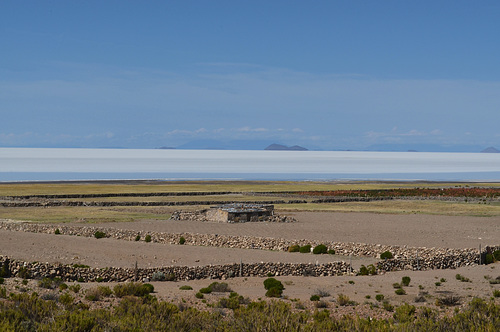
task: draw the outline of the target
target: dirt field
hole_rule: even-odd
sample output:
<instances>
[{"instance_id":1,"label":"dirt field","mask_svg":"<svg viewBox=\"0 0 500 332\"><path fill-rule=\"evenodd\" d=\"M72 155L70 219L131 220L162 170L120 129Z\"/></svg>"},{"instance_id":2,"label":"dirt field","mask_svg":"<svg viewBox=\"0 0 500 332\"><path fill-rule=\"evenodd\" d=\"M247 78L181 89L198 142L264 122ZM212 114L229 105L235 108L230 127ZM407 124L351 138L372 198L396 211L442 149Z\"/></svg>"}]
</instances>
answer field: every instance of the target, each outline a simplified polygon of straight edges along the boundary
<instances>
[{"instance_id":1,"label":"dirt field","mask_svg":"<svg viewBox=\"0 0 500 332\"><path fill-rule=\"evenodd\" d=\"M480 245L496 245L500 236L500 217L460 217L417 215L390 215L363 213L300 212L291 214L300 222L294 223L261 223L223 224L202 222L161 220L102 224L98 226L177 233L184 232L237 235L243 235L331 241L356 242L429 247L476 248ZM344 256L319 255L253 250L187 246L123 241L112 239L98 239L59 235L1 231L0 254L28 261L35 261L85 264L94 267L133 267L137 260L139 267L148 267L172 265L186 265L190 266L242 262L288 262L323 263L334 260L349 260ZM395 305L405 302L412 303L417 296L425 294L427 302L434 302L436 298L451 294L461 297L464 301L475 296L490 298L494 289L499 289L500 285L491 285L487 279L500 276L500 264L462 268L455 270L409 271L397 272L374 276L310 277L279 277L286 285L285 295L290 299L298 299L307 306L313 305L309 297L319 290L329 293L325 300L334 301L338 294L346 294L350 299L366 306L344 307L339 312L347 313L351 310L362 311L370 304L376 304L375 295L382 294ZM153 283L158 297L176 302L183 299L196 306L204 305L193 296L199 289L208 285L210 280ZM244 296L254 299L263 298L265 291L262 285L263 278L236 278L226 280L232 289ZM402 276L410 276L412 281L409 287L405 287L407 295L395 295L392 283L401 282ZM374 258L353 258L353 266L358 269L361 264L367 265L376 262ZM457 273L469 278L472 282L462 282L454 278ZM191 285L194 291L179 291L180 285ZM223 295L214 295L206 297L209 301ZM83 288L96 287L92 284L84 284ZM439 286L435 286L442 278L446 280Z\"/></svg>"}]
</instances>

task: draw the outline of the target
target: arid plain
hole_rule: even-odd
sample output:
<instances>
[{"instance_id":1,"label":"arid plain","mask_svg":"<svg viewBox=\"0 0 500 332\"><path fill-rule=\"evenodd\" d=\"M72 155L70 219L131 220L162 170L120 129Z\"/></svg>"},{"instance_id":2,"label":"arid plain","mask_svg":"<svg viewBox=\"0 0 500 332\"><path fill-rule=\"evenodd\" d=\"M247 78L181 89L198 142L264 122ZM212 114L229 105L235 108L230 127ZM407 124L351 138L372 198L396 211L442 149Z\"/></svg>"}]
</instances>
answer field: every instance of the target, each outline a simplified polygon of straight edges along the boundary
<instances>
[{"instance_id":1,"label":"arid plain","mask_svg":"<svg viewBox=\"0 0 500 332\"><path fill-rule=\"evenodd\" d=\"M313 198L302 193L306 191L325 190L412 188L451 188L464 187L465 184L422 183L211 183L73 183L0 185L0 195L4 204L0 209L0 219L5 222L49 223L54 226L67 225L124 229L146 232L213 234L302 240L344 242L435 248L475 248L500 245L500 203L497 198L486 201L466 199L442 200L402 199L362 202L314 203ZM319 255L252 249L210 247L137 241L13 231L0 229L0 255L29 262L35 261L66 264L81 264L97 268L114 267L132 268L136 265L142 268L176 265L189 266L268 262L305 263L321 264L333 261L349 261L357 272L362 265L376 264L379 258L336 255ZM395 307L404 303L434 306L437 299L446 296L457 296L461 305L476 297L489 299L500 285L489 282L500 276L499 262L487 265L476 265L454 269L418 271L408 270L365 276L350 274L334 277L274 276L285 284L283 301L292 302L296 307L315 308L316 302L310 301L311 294L322 293L324 302L334 315L349 313L384 317L390 315L375 298L379 293ZM205 208L218 201L285 201L276 205L276 213L294 217L298 222L290 223L249 222L245 223L220 223L169 219L173 210L195 210ZM184 303L203 309L225 294L207 294L203 301L195 297L197 291L215 281L206 279L153 282L156 297L178 303ZM236 277L224 280L232 290L253 300L264 299L263 277ZM167 206L145 206L113 204L109 206L53 206L51 202L74 202L147 202L196 201L195 205ZM195 196L108 197L106 193L211 192L211 195ZM393 284L401 282L402 276L410 276L411 282L403 295L396 295ZM35 195L99 194L103 197L58 198ZM5 283L10 291L18 291L19 280L8 278ZM337 299L340 294L347 296L353 305L340 306ZM44 206L8 206L8 203L37 202ZM497 184L467 184L467 187L498 188ZM29 289L39 291L35 279L28 282ZM96 287L96 283L80 283L84 290ZM457 274L468 278L467 283L456 278ZM190 286L193 290L179 290L184 285ZM294 203L289 201L299 198L304 202Z\"/></svg>"}]
</instances>

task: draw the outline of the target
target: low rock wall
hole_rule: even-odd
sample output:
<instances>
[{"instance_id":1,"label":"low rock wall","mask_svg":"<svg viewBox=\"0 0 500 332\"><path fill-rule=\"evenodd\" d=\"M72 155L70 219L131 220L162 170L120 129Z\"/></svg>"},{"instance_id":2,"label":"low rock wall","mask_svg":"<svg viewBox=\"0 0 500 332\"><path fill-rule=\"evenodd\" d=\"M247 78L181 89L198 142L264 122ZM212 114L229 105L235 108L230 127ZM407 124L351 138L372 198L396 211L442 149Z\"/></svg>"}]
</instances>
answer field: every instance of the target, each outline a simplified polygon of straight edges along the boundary
<instances>
[{"instance_id":1,"label":"low rock wall","mask_svg":"<svg viewBox=\"0 0 500 332\"><path fill-rule=\"evenodd\" d=\"M392 246L376 244L331 242L301 239L296 240L276 238L245 236L238 236L211 234L151 232L87 226L35 224L27 222L20 222L0 221L0 229L15 231L54 234L57 228L62 235L93 237L97 231L105 233L107 237L122 240L134 241L138 234L142 240L149 234L153 243L178 244L182 236L185 240L184 245L202 246L283 251L287 251L289 247L296 244L301 246L309 244L313 247L323 243L330 249L334 249L337 255L350 256L380 257L381 252L390 251L395 258L377 263L377 268L382 271L389 271L410 269L415 270L441 269L454 268L480 264L479 249L433 248L398 246ZM488 250L493 251L500 250L500 246L484 247L483 254Z\"/></svg>"},{"instance_id":2,"label":"low rock wall","mask_svg":"<svg viewBox=\"0 0 500 332\"><path fill-rule=\"evenodd\" d=\"M312 264L276 263L264 263L212 265L190 267L186 266L176 266L152 268L116 268L112 267L100 269L94 268L77 267L70 265L53 264L36 262L30 263L12 259L0 255L0 267L6 267L9 276L17 277L41 279L45 277L52 278L58 277L65 281L96 282L94 281L112 282L166 280L224 279L235 277L265 277L270 275L277 276L334 276L343 275L349 272L349 264L342 262L335 262L317 265Z\"/></svg>"}]
</instances>

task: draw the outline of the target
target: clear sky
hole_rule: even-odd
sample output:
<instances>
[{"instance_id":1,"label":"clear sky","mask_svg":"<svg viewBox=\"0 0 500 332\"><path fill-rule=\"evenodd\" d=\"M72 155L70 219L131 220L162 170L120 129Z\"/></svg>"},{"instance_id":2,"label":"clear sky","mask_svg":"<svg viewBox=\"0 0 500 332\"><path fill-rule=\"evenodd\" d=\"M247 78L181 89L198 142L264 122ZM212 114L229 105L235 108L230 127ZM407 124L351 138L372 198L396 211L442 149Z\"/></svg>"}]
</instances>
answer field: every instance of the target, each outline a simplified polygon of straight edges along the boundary
<instances>
[{"instance_id":1,"label":"clear sky","mask_svg":"<svg viewBox=\"0 0 500 332\"><path fill-rule=\"evenodd\" d=\"M224 141L241 140L297 144L313 149L363 149L375 144L420 144L492 146L500 147L500 1L272 1L188 1L20 1L0 0L0 147L113 147L150 148L181 145L194 140L210 139Z\"/></svg>"}]
</instances>

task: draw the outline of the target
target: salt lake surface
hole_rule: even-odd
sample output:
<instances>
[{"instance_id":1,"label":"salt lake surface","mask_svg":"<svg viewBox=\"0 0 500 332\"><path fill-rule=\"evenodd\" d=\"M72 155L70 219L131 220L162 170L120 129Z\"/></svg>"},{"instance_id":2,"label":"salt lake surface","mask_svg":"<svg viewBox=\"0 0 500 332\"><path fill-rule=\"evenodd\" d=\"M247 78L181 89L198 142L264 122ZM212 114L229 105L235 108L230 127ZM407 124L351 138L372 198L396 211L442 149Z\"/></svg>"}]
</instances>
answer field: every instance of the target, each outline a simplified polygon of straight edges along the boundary
<instances>
[{"instance_id":1,"label":"salt lake surface","mask_svg":"<svg viewBox=\"0 0 500 332\"><path fill-rule=\"evenodd\" d=\"M335 151L260 151L226 150L171 150L149 149L86 149L0 148L0 181L98 180L111 179L157 179L180 180L187 179L290 180L420 180L443 181L500 181L500 154L472 153L375 152Z\"/></svg>"}]
</instances>

